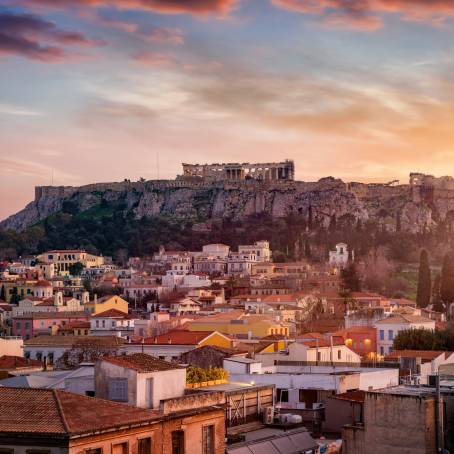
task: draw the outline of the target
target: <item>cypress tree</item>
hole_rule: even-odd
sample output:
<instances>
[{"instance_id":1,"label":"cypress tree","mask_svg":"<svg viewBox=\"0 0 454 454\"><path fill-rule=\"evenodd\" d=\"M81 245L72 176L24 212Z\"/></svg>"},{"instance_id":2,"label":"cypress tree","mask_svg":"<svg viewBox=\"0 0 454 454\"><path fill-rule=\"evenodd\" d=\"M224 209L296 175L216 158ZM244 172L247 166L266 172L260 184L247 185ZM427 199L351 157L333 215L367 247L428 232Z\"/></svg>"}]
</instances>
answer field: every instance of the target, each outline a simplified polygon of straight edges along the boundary
<instances>
[{"instance_id":1,"label":"cypress tree","mask_svg":"<svg viewBox=\"0 0 454 454\"><path fill-rule=\"evenodd\" d=\"M452 254L447 253L444 258L441 273L440 294L442 303L448 308L450 304L454 302L454 264Z\"/></svg>"},{"instance_id":2,"label":"cypress tree","mask_svg":"<svg viewBox=\"0 0 454 454\"><path fill-rule=\"evenodd\" d=\"M429 264L428 255L427 251L424 248L421 252L420 256L419 271L418 275L417 298L417 306L422 308L426 307L430 304L431 296L431 273Z\"/></svg>"},{"instance_id":3,"label":"cypress tree","mask_svg":"<svg viewBox=\"0 0 454 454\"><path fill-rule=\"evenodd\" d=\"M443 302L442 302L440 293L441 277L439 273L438 273L435 278L433 283L432 290L432 309L439 312L443 312L444 311Z\"/></svg>"}]
</instances>

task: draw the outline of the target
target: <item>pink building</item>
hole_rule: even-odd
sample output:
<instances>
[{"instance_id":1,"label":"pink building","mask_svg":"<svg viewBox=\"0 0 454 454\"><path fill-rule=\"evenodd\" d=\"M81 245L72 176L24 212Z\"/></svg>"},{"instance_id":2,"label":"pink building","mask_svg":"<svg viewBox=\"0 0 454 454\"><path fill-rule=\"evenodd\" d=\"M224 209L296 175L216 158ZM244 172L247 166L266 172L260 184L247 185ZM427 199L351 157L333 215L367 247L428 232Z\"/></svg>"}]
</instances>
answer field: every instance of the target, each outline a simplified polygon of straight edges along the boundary
<instances>
[{"instance_id":1,"label":"pink building","mask_svg":"<svg viewBox=\"0 0 454 454\"><path fill-rule=\"evenodd\" d=\"M13 318L12 329L12 334L15 336L19 336L26 340L40 334L49 334L52 326L59 326L63 327L75 321L89 321L89 314L83 312L37 312L15 317Z\"/></svg>"}]
</instances>

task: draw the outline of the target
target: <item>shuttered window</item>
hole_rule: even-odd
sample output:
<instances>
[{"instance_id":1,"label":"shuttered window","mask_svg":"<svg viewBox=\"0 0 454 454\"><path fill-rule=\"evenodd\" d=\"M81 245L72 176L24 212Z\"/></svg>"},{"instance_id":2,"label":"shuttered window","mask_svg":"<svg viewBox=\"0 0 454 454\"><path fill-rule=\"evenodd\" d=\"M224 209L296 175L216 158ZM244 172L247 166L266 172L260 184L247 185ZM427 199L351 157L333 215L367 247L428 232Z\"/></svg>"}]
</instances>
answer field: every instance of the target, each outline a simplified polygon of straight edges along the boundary
<instances>
[{"instance_id":1,"label":"shuttered window","mask_svg":"<svg viewBox=\"0 0 454 454\"><path fill-rule=\"evenodd\" d=\"M111 378L109 382L108 390L109 400L124 402L128 401L127 379L119 378Z\"/></svg>"}]
</instances>

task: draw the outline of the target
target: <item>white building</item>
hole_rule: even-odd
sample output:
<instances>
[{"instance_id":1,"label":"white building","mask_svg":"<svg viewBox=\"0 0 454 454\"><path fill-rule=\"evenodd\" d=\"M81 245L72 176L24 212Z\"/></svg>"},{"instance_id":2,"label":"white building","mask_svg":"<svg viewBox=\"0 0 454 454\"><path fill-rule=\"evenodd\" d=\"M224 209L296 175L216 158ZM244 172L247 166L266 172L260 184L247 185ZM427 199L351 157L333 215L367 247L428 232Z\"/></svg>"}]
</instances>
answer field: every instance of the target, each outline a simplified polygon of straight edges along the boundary
<instances>
[{"instance_id":1,"label":"white building","mask_svg":"<svg viewBox=\"0 0 454 454\"><path fill-rule=\"evenodd\" d=\"M431 330L435 330L435 321L418 315L400 313L396 313L386 318L378 321L374 325L377 330L377 353L383 356L392 353L394 339L400 331L415 328L413 329L421 328Z\"/></svg>"},{"instance_id":2,"label":"white building","mask_svg":"<svg viewBox=\"0 0 454 454\"><path fill-rule=\"evenodd\" d=\"M129 355L103 357L95 363L95 389L96 397L129 404L141 408L159 408L161 400L183 396L186 388L186 371L184 367L161 360L152 356L140 353Z\"/></svg>"},{"instance_id":3,"label":"white building","mask_svg":"<svg viewBox=\"0 0 454 454\"><path fill-rule=\"evenodd\" d=\"M242 372L238 372L238 363L233 364L230 358L224 360L223 366L229 373L229 381L234 382L250 383L256 385L274 385L276 389L276 407L297 409L316 408L325 403L327 398L333 395L355 390L363 390L367 391L399 385L399 368L366 368L354 366L307 366L291 365L264 366L263 362L260 372L258 366L254 366L255 371L250 373L244 372L244 366Z\"/></svg>"},{"instance_id":4,"label":"white building","mask_svg":"<svg viewBox=\"0 0 454 454\"><path fill-rule=\"evenodd\" d=\"M257 263L257 256L252 252L246 252L244 253L238 252L236 253L231 253L227 260L227 273L230 275L250 275L251 273L253 264Z\"/></svg>"},{"instance_id":5,"label":"white building","mask_svg":"<svg viewBox=\"0 0 454 454\"><path fill-rule=\"evenodd\" d=\"M238 248L238 252L241 254L253 254L256 258L257 262L269 262L271 259L271 252L270 247L268 241L257 241L252 245L240 245Z\"/></svg>"},{"instance_id":6,"label":"white building","mask_svg":"<svg viewBox=\"0 0 454 454\"><path fill-rule=\"evenodd\" d=\"M349 253L348 249L347 244L343 243L339 243L334 247L337 248L333 251L329 251L329 264L336 266L343 267L347 265L349 258ZM352 249L351 254L351 258L353 262L354 259L354 252Z\"/></svg>"},{"instance_id":7,"label":"white building","mask_svg":"<svg viewBox=\"0 0 454 454\"><path fill-rule=\"evenodd\" d=\"M116 309L110 309L92 316L90 320L90 330L93 335L112 335L122 337L130 337L134 332L134 326L135 318L132 316Z\"/></svg>"},{"instance_id":8,"label":"white building","mask_svg":"<svg viewBox=\"0 0 454 454\"><path fill-rule=\"evenodd\" d=\"M183 299L170 303L170 313L178 316L182 315L191 314L197 314L201 309L201 304L190 298L183 298Z\"/></svg>"},{"instance_id":9,"label":"white building","mask_svg":"<svg viewBox=\"0 0 454 454\"><path fill-rule=\"evenodd\" d=\"M217 243L216 244L212 244L204 245L202 249L202 253L203 255L215 258L222 259L226 259L229 254L230 250L230 247L226 245Z\"/></svg>"}]
</instances>

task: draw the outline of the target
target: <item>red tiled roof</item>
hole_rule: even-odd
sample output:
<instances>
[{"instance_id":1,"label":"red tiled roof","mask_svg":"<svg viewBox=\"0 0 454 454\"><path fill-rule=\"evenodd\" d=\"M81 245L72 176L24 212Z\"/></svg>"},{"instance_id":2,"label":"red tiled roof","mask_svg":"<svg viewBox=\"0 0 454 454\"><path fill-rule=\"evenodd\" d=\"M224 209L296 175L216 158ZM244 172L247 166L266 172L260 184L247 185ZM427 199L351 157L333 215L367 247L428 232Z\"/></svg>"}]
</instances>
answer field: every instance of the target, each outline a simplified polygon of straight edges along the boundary
<instances>
[{"instance_id":1,"label":"red tiled roof","mask_svg":"<svg viewBox=\"0 0 454 454\"><path fill-rule=\"evenodd\" d=\"M170 344L168 343L179 345L197 345L215 331L200 331L178 330L172 330L167 333L153 337L146 338L144 341L145 344Z\"/></svg>"},{"instance_id":2,"label":"red tiled roof","mask_svg":"<svg viewBox=\"0 0 454 454\"><path fill-rule=\"evenodd\" d=\"M39 280L35 285L35 287L52 287L51 283L49 281L45 280Z\"/></svg>"},{"instance_id":3,"label":"red tiled roof","mask_svg":"<svg viewBox=\"0 0 454 454\"><path fill-rule=\"evenodd\" d=\"M5 355L0 357L0 370L12 370L20 368L33 367L37 367L42 366L41 361L31 359L27 359L22 357L16 356Z\"/></svg>"},{"instance_id":4,"label":"red tiled roof","mask_svg":"<svg viewBox=\"0 0 454 454\"><path fill-rule=\"evenodd\" d=\"M117 309L110 309L94 315L92 315L92 318L114 318L129 319L133 319L134 317L128 314Z\"/></svg>"},{"instance_id":5,"label":"red tiled roof","mask_svg":"<svg viewBox=\"0 0 454 454\"><path fill-rule=\"evenodd\" d=\"M393 359L397 359L401 357L421 358L427 360L432 360L438 357L443 354L450 354L450 352L441 351L419 350L395 350L387 355L387 358Z\"/></svg>"},{"instance_id":6,"label":"red tiled roof","mask_svg":"<svg viewBox=\"0 0 454 454\"><path fill-rule=\"evenodd\" d=\"M157 358L147 354L137 353L136 354L115 356L110 356L102 357L99 361L106 361L116 365L135 370L140 373L162 371L185 368L184 367Z\"/></svg>"},{"instance_id":7,"label":"red tiled roof","mask_svg":"<svg viewBox=\"0 0 454 454\"><path fill-rule=\"evenodd\" d=\"M128 405L80 395L58 390L31 388L18 388L0 387L0 432L5 433L37 433L53 435L73 435L103 430L125 425L152 422L161 415L158 411L141 409Z\"/></svg>"}]
</instances>

